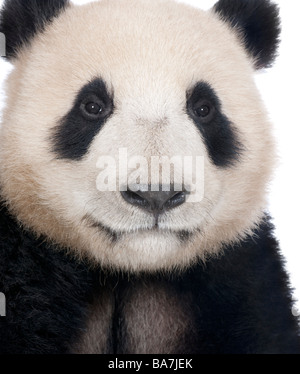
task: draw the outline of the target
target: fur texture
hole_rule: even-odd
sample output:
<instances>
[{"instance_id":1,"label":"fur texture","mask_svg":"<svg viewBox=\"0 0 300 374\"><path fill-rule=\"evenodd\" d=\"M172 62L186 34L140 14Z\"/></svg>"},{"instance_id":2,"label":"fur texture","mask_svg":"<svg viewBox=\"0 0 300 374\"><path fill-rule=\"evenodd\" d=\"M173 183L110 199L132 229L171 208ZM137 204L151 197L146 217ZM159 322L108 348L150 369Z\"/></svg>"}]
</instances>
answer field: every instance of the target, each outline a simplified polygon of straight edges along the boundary
<instances>
[{"instance_id":1,"label":"fur texture","mask_svg":"<svg viewBox=\"0 0 300 374\"><path fill-rule=\"evenodd\" d=\"M69 0L32 0L28 1L16 0L5 0L0 19L0 30L6 37L6 56L9 60L17 57L18 53L21 48L28 47L31 41L37 33L42 32L48 23L49 23L69 4Z\"/></svg>"},{"instance_id":2,"label":"fur texture","mask_svg":"<svg viewBox=\"0 0 300 374\"><path fill-rule=\"evenodd\" d=\"M254 58L256 69L270 67L276 58L280 32L280 25L279 10L277 5L268 0L220 0L214 7L214 11L225 21L232 27L239 32L250 57Z\"/></svg>"},{"instance_id":3,"label":"fur texture","mask_svg":"<svg viewBox=\"0 0 300 374\"><path fill-rule=\"evenodd\" d=\"M12 354L22 353L26 354L37 353L64 353L69 351L68 342L73 341L83 326L84 311L91 299L92 289L96 279L93 280L93 273L88 271L84 263L79 263L56 248L48 245L42 240L35 240L33 236L25 231L10 217L1 203L0 218L0 288L6 296L7 302L7 316L0 319L0 352Z\"/></svg>"},{"instance_id":4,"label":"fur texture","mask_svg":"<svg viewBox=\"0 0 300 374\"><path fill-rule=\"evenodd\" d=\"M134 275L111 273L105 269L91 267L68 256L63 248L59 249L35 239L32 235L21 229L2 206L0 213L0 288L7 296L7 318L0 318L0 353L191 353L300 353L300 342L297 333L297 321L291 313L291 298L286 275L282 267L282 259L278 252L278 243L273 239L272 228L267 218L263 221L254 238L248 238L240 245L224 248L224 255L207 261L205 265L200 263L178 276L159 273Z\"/></svg>"}]
</instances>

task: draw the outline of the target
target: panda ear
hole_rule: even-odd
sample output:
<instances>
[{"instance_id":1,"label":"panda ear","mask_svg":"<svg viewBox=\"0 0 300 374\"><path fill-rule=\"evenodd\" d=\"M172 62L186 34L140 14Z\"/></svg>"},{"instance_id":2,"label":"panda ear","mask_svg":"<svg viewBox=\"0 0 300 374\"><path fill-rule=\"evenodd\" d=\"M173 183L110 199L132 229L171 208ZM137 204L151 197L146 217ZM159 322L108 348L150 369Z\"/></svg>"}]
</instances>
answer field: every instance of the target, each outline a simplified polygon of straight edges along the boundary
<instances>
[{"instance_id":1,"label":"panda ear","mask_svg":"<svg viewBox=\"0 0 300 374\"><path fill-rule=\"evenodd\" d=\"M51 22L55 17L59 15L61 11L69 5L69 0L5 0L0 15L0 31L6 44L5 54L8 60L16 58L20 49L24 46L29 44L32 39L38 32L42 32L47 24Z\"/></svg>"},{"instance_id":2,"label":"panda ear","mask_svg":"<svg viewBox=\"0 0 300 374\"><path fill-rule=\"evenodd\" d=\"M246 49L248 53L254 60L256 69L270 67L275 60L279 43L280 27L279 9L275 4L268 0L219 0L213 8L213 11L224 21L230 24L231 27L239 32L243 40Z\"/></svg>"}]
</instances>

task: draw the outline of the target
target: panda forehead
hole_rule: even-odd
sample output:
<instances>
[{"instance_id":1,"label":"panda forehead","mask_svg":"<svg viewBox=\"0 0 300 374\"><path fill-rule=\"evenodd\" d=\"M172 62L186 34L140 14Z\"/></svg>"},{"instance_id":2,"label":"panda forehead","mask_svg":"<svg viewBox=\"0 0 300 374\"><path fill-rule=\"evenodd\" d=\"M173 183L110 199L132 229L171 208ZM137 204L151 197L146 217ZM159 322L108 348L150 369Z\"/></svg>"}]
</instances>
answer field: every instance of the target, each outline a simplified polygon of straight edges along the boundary
<instances>
[{"instance_id":1,"label":"panda forehead","mask_svg":"<svg viewBox=\"0 0 300 374\"><path fill-rule=\"evenodd\" d=\"M76 80L78 84L77 89L93 77L100 75L108 85L113 84L117 92L145 90L156 84L157 89L169 85L168 91L172 93L174 81L184 91L195 82L202 79L208 81L213 80L218 81L221 72L234 75L232 64L245 55L233 33L219 20L212 14L172 2L168 8L168 1L152 3L144 0L137 2L132 0L123 2L115 1L102 1L88 4L81 7L71 7L66 11L37 39L36 48L33 52L37 56L37 65L46 65L46 69L60 71L65 75L68 69L65 81ZM244 59L242 66L246 65Z\"/></svg>"}]
</instances>

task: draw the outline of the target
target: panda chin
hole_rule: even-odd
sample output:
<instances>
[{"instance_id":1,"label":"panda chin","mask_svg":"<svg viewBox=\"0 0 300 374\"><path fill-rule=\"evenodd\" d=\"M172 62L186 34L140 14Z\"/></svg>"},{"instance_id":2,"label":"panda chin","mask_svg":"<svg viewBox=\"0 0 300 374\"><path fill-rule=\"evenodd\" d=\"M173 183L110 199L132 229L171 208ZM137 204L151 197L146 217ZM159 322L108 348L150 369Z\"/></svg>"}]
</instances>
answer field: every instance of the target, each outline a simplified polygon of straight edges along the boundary
<instances>
[{"instance_id":1,"label":"panda chin","mask_svg":"<svg viewBox=\"0 0 300 374\"><path fill-rule=\"evenodd\" d=\"M139 229L135 231L131 232L127 232L117 231L110 228L101 223L96 221L89 217L90 225L91 227L98 228L101 232L105 232L112 242L116 242L122 239L124 235L141 233L158 234L173 234L182 244L190 240L195 233L185 230L174 231L165 229L160 229L158 225L154 225L153 228L143 229Z\"/></svg>"}]
</instances>

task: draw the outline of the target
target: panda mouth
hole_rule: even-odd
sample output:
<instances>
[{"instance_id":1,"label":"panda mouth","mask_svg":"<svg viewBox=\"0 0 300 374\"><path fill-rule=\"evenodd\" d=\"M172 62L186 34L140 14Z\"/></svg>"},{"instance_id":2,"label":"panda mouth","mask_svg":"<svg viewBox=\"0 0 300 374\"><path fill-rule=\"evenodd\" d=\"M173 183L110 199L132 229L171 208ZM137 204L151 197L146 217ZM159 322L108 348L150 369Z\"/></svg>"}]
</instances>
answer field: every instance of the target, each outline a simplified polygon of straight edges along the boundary
<instances>
[{"instance_id":1,"label":"panda mouth","mask_svg":"<svg viewBox=\"0 0 300 374\"><path fill-rule=\"evenodd\" d=\"M124 235L128 235L129 233L130 232L122 231L117 231L110 228L106 226L102 223L95 221L93 217L89 216L86 216L82 219L86 222L87 222L90 227L99 229L101 232L105 232L107 236L112 242L116 242L120 240ZM174 231L170 230L165 230L159 229L158 225L156 225L152 228L146 229L140 229L136 231L131 232L133 233L142 232L147 232L151 233L156 232L165 233L171 233L175 235L182 243L189 241L194 234L194 232L192 232L185 230Z\"/></svg>"}]
</instances>

